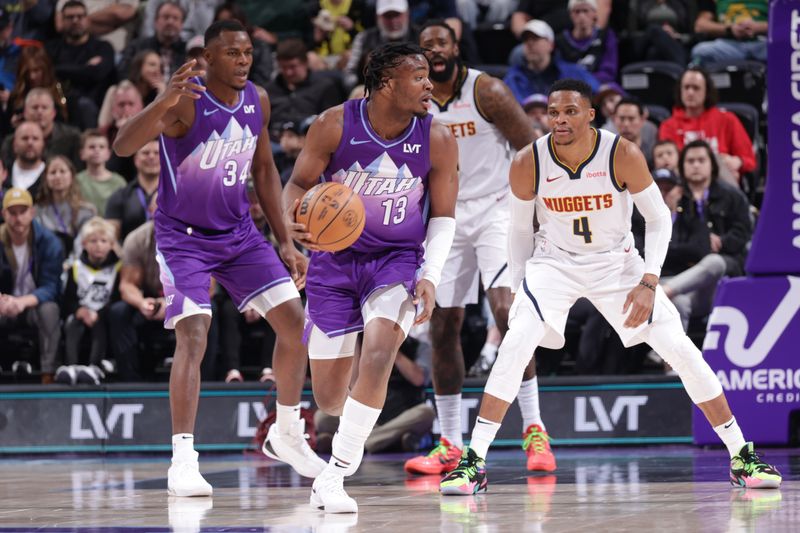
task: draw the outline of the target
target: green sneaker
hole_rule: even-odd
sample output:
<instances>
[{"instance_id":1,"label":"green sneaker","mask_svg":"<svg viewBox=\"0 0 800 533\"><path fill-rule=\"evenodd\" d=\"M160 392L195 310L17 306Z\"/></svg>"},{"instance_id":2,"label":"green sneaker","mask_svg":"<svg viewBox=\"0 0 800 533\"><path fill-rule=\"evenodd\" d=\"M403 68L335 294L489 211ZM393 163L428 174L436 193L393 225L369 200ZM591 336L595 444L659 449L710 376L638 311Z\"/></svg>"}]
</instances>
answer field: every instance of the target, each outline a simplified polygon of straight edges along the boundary
<instances>
[{"instance_id":1,"label":"green sneaker","mask_svg":"<svg viewBox=\"0 0 800 533\"><path fill-rule=\"evenodd\" d=\"M457 467L446 475L442 480L440 484L440 490L442 494L449 495L470 495L486 491L488 486L488 480L486 474L485 460L481 458L469 447L465 447Z\"/></svg>"},{"instance_id":2,"label":"green sneaker","mask_svg":"<svg viewBox=\"0 0 800 533\"><path fill-rule=\"evenodd\" d=\"M754 446L752 442L747 442L737 455L731 459L730 476L730 481L733 486L749 488L779 488L782 480L781 474L772 466L762 461L758 456L754 450Z\"/></svg>"}]
</instances>

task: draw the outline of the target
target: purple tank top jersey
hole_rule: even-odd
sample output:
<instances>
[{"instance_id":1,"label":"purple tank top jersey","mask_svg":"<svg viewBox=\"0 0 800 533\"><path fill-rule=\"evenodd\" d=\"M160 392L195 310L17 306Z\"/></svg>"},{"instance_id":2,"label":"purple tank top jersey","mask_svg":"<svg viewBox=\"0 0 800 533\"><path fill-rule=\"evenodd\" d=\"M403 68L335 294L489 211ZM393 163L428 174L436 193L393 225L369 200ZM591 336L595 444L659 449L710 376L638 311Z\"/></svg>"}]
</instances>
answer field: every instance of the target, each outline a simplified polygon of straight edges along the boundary
<instances>
[{"instance_id":1,"label":"purple tank top jersey","mask_svg":"<svg viewBox=\"0 0 800 533\"><path fill-rule=\"evenodd\" d=\"M160 173L157 218L176 220L191 226L213 230L226 230L238 226L249 219L246 186L263 121L261 106L256 88L250 81L239 94L238 103L232 107L221 104L208 90L196 101L194 122L184 137L174 138L162 134L159 139L161 169ZM204 84L203 80L195 78L196 82Z\"/></svg>"},{"instance_id":2,"label":"purple tank top jersey","mask_svg":"<svg viewBox=\"0 0 800 533\"><path fill-rule=\"evenodd\" d=\"M375 252L393 248L417 248L425 241L428 213L427 181L430 168L429 139L432 117L413 118L407 129L398 137L390 141L384 140L372 129L367 117L367 99L349 100L344 105L343 129L341 141L323 174L324 180L343 183L359 194L364 204L366 213L366 224L361 236L351 249L360 252Z\"/></svg>"}]
</instances>

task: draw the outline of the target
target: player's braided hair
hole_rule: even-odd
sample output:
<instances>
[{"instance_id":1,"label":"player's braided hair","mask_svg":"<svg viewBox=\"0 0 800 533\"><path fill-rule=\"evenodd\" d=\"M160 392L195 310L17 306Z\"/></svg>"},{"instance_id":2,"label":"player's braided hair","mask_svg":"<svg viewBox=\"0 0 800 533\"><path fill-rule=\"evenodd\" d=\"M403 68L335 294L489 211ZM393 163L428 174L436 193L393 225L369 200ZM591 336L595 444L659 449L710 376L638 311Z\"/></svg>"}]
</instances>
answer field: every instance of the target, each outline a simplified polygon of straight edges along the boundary
<instances>
[{"instance_id":1,"label":"player's braided hair","mask_svg":"<svg viewBox=\"0 0 800 533\"><path fill-rule=\"evenodd\" d=\"M389 71L396 68L401 65L404 59L409 56L418 55L424 57L424 49L414 43L400 42L396 43L387 43L374 50L369 56L366 64L363 70L365 93L369 99L372 93L382 88L385 84L390 75Z\"/></svg>"}]
</instances>

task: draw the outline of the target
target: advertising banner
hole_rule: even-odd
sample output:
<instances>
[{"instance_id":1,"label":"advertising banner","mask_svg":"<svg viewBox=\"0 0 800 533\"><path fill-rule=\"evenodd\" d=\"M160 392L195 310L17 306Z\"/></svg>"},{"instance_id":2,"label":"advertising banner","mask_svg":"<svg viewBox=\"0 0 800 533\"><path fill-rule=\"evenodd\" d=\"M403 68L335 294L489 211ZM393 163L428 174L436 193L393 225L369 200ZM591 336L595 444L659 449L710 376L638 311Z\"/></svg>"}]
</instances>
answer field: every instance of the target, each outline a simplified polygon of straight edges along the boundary
<instances>
[{"instance_id":1,"label":"advertising banner","mask_svg":"<svg viewBox=\"0 0 800 533\"><path fill-rule=\"evenodd\" d=\"M787 444L789 436L789 417L791 412L800 408L800 277L771 277L723 280L717 290L714 308L710 316L702 354L720 380L731 408L746 438L761 444ZM694 408L694 435L696 444L718 443L719 439L700 411Z\"/></svg>"},{"instance_id":2,"label":"advertising banner","mask_svg":"<svg viewBox=\"0 0 800 533\"><path fill-rule=\"evenodd\" d=\"M107 452L169 451L171 430L168 391L151 385L147 390L133 390L131 385L120 386L110 385L101 389L77 391L47 390L0 391L0 453ZM680 382L662 378L653 382L593 383L565 384L557 378L554 385L545 380L540 388L542 416L555 445L597 445L681 443L691 442L691 404ZM237 451L250 448L260 421L266 417L273 400L265 391L256 389L237 389L215 384L203 384L195 431L197 450ZM519 409L513 405L497 437L496 446L520 446L523 427ZM482 387L468 386L464 392L462 417L464 438L469 440L482 394ZM303 407L313 407L310 390L303 393ZM433 433L439 433L438 424L434 424Z\"/></svg>"}]
</instances>

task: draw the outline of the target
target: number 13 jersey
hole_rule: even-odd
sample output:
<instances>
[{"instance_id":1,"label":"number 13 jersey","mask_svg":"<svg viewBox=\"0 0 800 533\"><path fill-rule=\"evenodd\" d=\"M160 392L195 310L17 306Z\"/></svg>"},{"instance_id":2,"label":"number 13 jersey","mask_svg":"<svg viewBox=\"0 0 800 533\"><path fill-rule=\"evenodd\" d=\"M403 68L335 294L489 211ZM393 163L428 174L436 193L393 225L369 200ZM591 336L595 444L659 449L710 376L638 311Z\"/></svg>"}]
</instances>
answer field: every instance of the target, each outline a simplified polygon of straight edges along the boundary
<instances>
[{"instance_id":1,"label":"number 13 jersey","mask_svg":"<svg viewBox=\"0 0 800 533\"><path fill-rule=\"evenodd\" d=\"M533 142L534 174L534 184L536 196L536 214L540 225L539 236L566 251L579 254L606 252L621 244L630 234L633 201L629 193L616 179L614 157L619 141L619 136L604 130L591 128L594 144L591 153L577 168L570 168L558 159L551 133L540 138Z\"/></svg>"},{"instance_id":2,"label":"number 13 jersey","mask_svg":"<svg viewBox=\"0 0 800 533\"><path fill-rule=\"evenodd\" d=\"M398 248L420 248L425 239L428 215L428 174L431 168L430 157L430 132L432 116L414 117L404 132L394 139L386 141L375 132L369 122L366 99L345 101L343 112L343 124L341 140L323 173L324 180L342 183L355 191L360 197L365 207L366 221L362 235L350 248L359 252L376 252Z\"/></svg>"}]
</instances>

